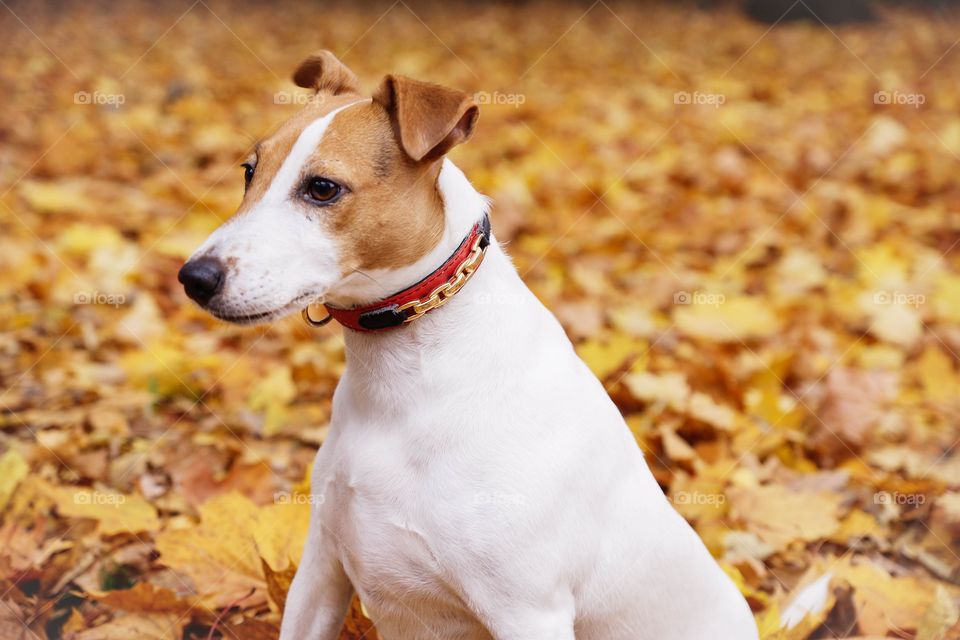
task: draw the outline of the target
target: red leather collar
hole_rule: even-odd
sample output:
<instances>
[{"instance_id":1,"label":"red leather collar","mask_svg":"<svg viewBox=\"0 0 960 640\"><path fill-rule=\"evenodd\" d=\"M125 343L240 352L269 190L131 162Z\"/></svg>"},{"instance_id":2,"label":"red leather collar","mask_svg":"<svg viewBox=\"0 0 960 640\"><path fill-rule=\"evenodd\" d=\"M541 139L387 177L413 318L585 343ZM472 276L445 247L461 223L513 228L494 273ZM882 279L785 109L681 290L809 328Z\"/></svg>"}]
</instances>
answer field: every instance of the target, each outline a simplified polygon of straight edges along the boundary
<instances>
[{"instance_id":1,"label":"red leather collar","mask_svg":"<svg viewBox=\"0 0 960 640\"><path fill-rule=\"evenodd\" d=\"M483 219L475 225L453 254L437 269L417 283L384 299L373 304L346 309L325 305L330 317L346 327L357 331L368 332L394 328L421 317L426 313L442 305L451 298L465 285L482 261L490 241L490 220L486 214ZM310 319L308 310L304 310L305 318L309 324L321 324Z\"/></svg>"}]
</instances>

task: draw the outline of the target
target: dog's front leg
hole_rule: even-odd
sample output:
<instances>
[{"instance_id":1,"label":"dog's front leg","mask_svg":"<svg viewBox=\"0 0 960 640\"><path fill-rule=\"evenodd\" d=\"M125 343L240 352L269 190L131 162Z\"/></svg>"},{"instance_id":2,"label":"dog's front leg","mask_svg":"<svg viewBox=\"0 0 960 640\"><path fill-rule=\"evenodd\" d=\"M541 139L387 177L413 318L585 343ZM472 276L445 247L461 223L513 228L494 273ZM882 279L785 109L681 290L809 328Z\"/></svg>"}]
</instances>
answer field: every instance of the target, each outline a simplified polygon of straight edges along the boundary
<instances>
[{"instance_id":1,"label":"dog's front leg","mask_svg":"<svg viewBox=\"0 0 960 640\"><path fill-rule=\"evenodd\" d=\"M312 517L301 563L297 570L285 603L281 628L280 640L336 640L342 627L353 591L350 582L336 553L330 532L326 530L315 511Z\"/></svg>"}]
</instances>

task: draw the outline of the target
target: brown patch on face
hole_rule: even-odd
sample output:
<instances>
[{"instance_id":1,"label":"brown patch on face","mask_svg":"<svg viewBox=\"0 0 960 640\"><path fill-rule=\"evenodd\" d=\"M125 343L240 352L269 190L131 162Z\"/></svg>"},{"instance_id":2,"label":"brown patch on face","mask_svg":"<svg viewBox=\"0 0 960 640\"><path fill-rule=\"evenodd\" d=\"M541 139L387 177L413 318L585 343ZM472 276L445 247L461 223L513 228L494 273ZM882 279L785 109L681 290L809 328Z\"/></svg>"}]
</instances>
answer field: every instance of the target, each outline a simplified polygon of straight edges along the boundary
<instances>
[{"instance_id":1,"label":"brown patch on face","mask_svg":"<svg viewBox=\"0 0 960 640\"><path fill-rule=\"evenodd\" d=\"M351 107L337 114L329 126L315 152L306 163L303 178L316 176L331 179L349 189L335 204L322 208L303 203L313 209L338 243L342 273L346 275L356 270L389 269L410 265L434 248L443 233L444 217L442 201L436 185L441 163L415 162L404 153L395 138L390 120L384 108L376 103L365 103Z\"/></svg>"},{"instance_id":2,"label":"brown patch on face","mask_svg":"<svg viewBox=\"0 0 960 640\"><path fill-rule=\"evenodd\" d=\"M284 123L266 139L259 143L257 151L257 162L253 178L238 212L242 212L262 199L302 131L313 122L334 110L359 99L356 95L333 96L326 94L318 94L318 97Z\"/></svg>"}]
</instances>

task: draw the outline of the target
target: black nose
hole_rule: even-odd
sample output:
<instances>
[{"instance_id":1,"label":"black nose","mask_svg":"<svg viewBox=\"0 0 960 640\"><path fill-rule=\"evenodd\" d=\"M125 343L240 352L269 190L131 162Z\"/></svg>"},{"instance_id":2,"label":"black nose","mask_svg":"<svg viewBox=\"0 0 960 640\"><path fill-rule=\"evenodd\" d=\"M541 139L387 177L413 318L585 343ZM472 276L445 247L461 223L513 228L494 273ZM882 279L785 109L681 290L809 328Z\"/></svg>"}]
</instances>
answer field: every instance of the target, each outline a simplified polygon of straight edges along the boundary
<instances>
[{"instance_id":1,"label":"black nose","mask_svg":"<svg viewBox=\"0 0 960 640\"><path fill-rule=\"evenodd\" d=\"M178 274L178 279L184 286L185 291L189 297L201 305L205 305L218 293L222 290L225 277L223 266L221 262L215 258L207 257L202 257L197 259L188 261L180 270Z\"/></svg>"}]
</instances>

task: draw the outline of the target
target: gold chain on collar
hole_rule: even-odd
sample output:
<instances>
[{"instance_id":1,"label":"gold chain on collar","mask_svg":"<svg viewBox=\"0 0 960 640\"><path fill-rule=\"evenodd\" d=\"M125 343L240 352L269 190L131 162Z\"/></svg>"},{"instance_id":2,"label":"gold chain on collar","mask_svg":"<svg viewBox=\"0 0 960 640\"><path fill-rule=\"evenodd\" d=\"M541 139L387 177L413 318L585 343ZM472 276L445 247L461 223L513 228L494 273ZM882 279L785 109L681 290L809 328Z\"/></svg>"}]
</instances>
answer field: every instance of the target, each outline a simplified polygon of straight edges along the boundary
<instances>
[{"instance_id":1,"label":"gold chain on collar","mask_svg":"<svg viewBox=\"0 0 960 640\"><path fill-rule=\"evenodd\" d=\"M408 323L421 317L427 312L443 305L451 299L469 280L480 265L485 255L487 246L481 247L484 237L483 235L478 235L474 242L470 253L465 261L459 265L456 271L449 281L442 284L432 291L425 300L413 300L402 305L397 309L400 313L408 309L413 309L413 313L404 321Z\"/></svg>"},{"instance_id":2,"label":"gold chain on collar","mask_svg":"<svg viewBox=\"0 0 960 640\"><path fill-rule=\"evenodd\" d=\"M435 288L425 300L413 300L398 307L397 311L402 312L408 309L414 310L403 322L408 323L421 317L430 310L440 307L450 300L466 283L473 275L482 262L488 246L481 246L485 239L483 235L478 235L473 244L467 258L458 267L453 276L446 282ZM302 318L306 324L312 327L323 327L332 320L333 316L329 314L321 320L317 320L311 317L309 305L301 311Z\"/></svg>"}]
</instances>

